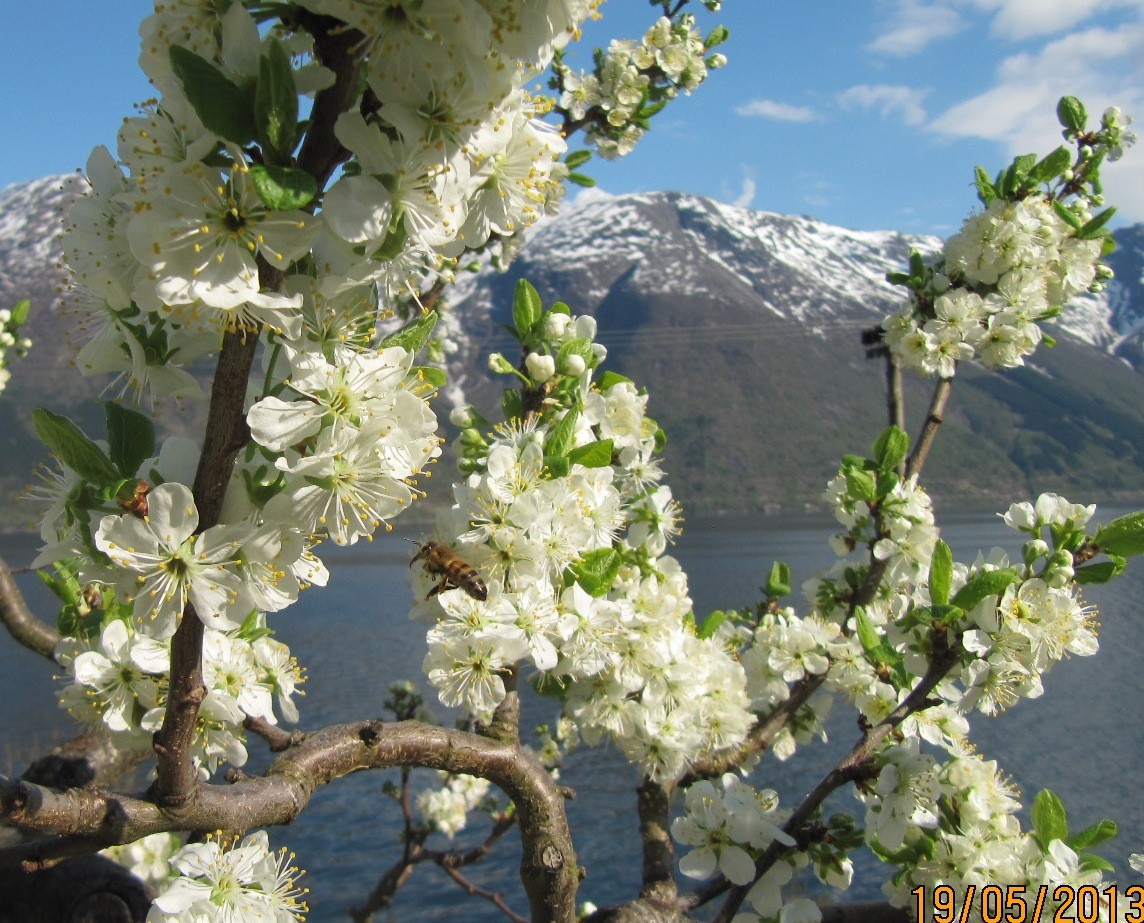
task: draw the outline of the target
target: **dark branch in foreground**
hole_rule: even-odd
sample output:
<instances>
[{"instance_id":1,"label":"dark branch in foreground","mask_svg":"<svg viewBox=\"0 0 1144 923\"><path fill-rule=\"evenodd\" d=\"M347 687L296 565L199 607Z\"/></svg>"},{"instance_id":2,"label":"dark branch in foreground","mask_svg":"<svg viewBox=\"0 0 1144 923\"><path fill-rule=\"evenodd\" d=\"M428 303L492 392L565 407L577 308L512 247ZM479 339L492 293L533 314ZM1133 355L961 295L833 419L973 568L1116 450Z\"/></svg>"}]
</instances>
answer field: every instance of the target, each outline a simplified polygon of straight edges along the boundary
<instances>
[{"instance_id":1,"label":"dark branch in foreground","mask_svg":"<svg viewBox=\"0 0 1144 923\"><path fill-rule=\"evenodd\" d=\"M92 790L59 791L0 776L0 819L48 835L33 842L0 849L0 867L24 863L44 863L67 856L89 853L112 844L129 843L154 832L176 830L202 832L220 829L240 830L292 822L304 808L317 787L357 771L402 766L432 768L484 777L502 789L514 803L523 846L521 878L530 901L531 919L540 923L571 923L575 918L575 899L579 872L564 809L564 796L550 776L525 749L473 734L410 721L393 724L365 722L330 727L315 733L279 757L261 777L245 778L230 786L198 785L186 803L163 806L143 798Z\"/></svg>"}]
</instances>

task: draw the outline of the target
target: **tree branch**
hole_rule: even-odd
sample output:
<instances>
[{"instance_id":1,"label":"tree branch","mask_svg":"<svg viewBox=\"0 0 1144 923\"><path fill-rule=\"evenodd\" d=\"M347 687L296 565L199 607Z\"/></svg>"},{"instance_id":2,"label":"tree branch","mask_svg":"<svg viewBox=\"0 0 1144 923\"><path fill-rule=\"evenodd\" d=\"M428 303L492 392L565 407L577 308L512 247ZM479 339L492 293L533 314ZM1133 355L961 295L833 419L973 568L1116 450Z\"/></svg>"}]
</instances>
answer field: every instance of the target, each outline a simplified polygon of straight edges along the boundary
<instances>
[{"instance_id":1,"label":"tree branch","mask_svg":"<svg viewBox=\"0 0 1144 923\"><path fill-rule=\"evenodd\" d=\"M0 621L15 641L32 651L54 662L54 651L60 640L60 635L55 629L37 618L29 608L5 561L0 558Z\"/></svg>"},{"instance_id":2,"label":"tree branch","mask_svg":"<svg viewBox=\"0 0 1144 923\"><path fill-rule=\"evenodd\" d=\"M638 815L643 857L640 900L673 908L678 898L678 890L674 876L675 857L673 843L670 832L670 797L674 786L670 784L661 784L645 779L638 789Z\"/></svg>"},{"instance_id":3,"label":"tree branch","mask_svg":"<svg viewBox=\"0 0 1144 923\"><path fill-rule=\"evenodd\" d=\"M922 430L907 461L906 470L907 477L920 473L921 469L924 465L943 419L944 410L952 387L952 378L941 378L935 387Z\"/></svg>"},{"instance_id":4,"label":"tree branch","mask_svg":"<svg viewBox=\"0 0 1144 923\"><path fill-rule=\"evenodd\" d=\"M193 798L179 805L159 804L152 800L91 789L62 792L0 776L0 820L55 836L0 850L0 867L25 862L38 862L90 852L118 843L130 843L150 833L173 830L209 831L219 829L240 830L293 822L318 787L352 772L406 765L470 774L490 780L514 802L522 841L521 877L535 923L572 923L579 872L564 808L564 796L546 770L522 747L473 734L412 721L395 723L363 722L322 729L279 757L261 777L245 778L231 786L199 785Z\"/></svg>"}]
</instances>

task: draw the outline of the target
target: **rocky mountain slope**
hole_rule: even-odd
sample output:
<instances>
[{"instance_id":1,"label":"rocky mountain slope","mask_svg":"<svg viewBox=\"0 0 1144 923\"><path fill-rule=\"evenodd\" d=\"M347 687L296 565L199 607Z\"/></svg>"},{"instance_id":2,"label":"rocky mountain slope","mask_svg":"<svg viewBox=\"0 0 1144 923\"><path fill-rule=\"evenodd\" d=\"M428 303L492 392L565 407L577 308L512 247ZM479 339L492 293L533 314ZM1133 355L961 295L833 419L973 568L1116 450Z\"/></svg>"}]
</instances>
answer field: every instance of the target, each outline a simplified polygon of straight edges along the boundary
<instances>
[{"instance_id":1,"label":"rocky mountain slope","mask_svg":"<svg viewBox=\"0 0 1144 923\"><path fill-rule=\"evenodd\" d=\"M591 198L537 228L507 273L486 270L463 278L450 295L462 332L450 369L453 391L488 409L496 406L500 383L484 372L487 351L513 348L498 326L508 320L516 278L530 278L547 303L558 299L598 319L610 366L651 391L650 410L668 433L667 466L673 488L691 513L797 513L814 505L841 452L865 452L885 418L882 364L866 360L859 335L893 310L901 295L883 281L885 272L903 267L910 246L933 250L939 241L887 232L852 232L808 218L753 212L680 193ZM996 376L971 367L960 370L941 442L927 469L926 485L946 507L994 508L1011 497L1051 489L1093 499L1130 501L1144 498L1144 356L1144 225L1119 231L1120 249L1111 257L1118 279L1102 296L1083 299L1058 332L1059 347L1038 353L1035 365ZM61 277L54 241L60 210L77 191L76 177L56 177L0 190L0 307L32 296L34 348L0 401L0 424L5 434L0 490L6 499L28 482L30 465L43 454L27 420L31 407L45 404L98 425L97 385L70 368L72 317L51 311ZM911 422L920 420L928 396L921 380L911 380L907 395ZM198 412L165 415L167 427L192 432Z\"/></svg>"}]
</instances>

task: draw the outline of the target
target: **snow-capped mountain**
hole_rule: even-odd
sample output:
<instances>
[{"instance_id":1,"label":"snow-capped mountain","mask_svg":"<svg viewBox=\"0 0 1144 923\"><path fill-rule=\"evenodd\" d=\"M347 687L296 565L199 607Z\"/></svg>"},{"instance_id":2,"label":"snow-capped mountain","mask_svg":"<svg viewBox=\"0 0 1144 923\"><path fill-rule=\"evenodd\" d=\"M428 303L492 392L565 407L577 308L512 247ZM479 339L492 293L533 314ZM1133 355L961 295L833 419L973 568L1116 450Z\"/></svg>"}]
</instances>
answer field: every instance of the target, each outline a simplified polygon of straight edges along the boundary
<instances>
[{"instance_id":1,"label":"snow-capped mountain","mask_svg":"<svg viewBox=\"0 0 1144 923\"><path fill-rule=\"evenodd\" d=\"M489 350L511 351L512 343L499 325L509 319L515 279L525 276L536 285L546 303L558 300L597 318L612 367L650 390L650 410L668 433L668 480L692 512L796 512L815 502L842 452L865 452L886 418L882 365L866 360L859 336L898 306L902 292L883 281L886 272L904 268L910 247L932 252L941 241L886 232L853 232L809 218L748 211L687 194L652 193L613 197L594 194L535 228L508 272L467 273L450 293L460 332L450 371L454 389L490 412L497 406L500 381L490 381L484 359ZM1144 378L1132 366L1144 363L1144 225L1117 232L1122 245L1110 260L1118 278L1101 296L1089 296L1066 316L1056 349L1038 352L1035 366L999 376L964 367L959 373L944 432L924 479L935 497L983 506L1046 488L1102 500L1144 497ZM28 462L42 454L26 418L31 407L47 403L78 418L100 415L90 399L97 385L64 368L70 360L69 318L50 312L60 277L54 241L61 209L80 187L76 177L56 177L0 190L0 307L32 296L34 349L0 402L0 423L10 435L0 489L8 493L27 482ZM912 422L920 420L927 399L922 381L914 381L907 397Z\"/></svg>"}]
</instances>

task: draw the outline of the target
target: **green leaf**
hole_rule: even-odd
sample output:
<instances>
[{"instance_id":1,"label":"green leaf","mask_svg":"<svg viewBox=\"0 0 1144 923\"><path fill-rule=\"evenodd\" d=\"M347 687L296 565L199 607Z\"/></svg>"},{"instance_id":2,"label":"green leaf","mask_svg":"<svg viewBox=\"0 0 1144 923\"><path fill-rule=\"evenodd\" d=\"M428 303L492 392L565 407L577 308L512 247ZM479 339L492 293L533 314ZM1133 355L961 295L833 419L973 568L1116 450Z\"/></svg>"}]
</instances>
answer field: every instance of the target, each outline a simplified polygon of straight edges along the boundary
<instances>
[{"instance_id":1,"label":"green leaf","mask_svg":"<svg viewBox=\"0 0 1144 923\"><path fill-rule=\"evenodd\" d=\"M771 600L778 599L791 593L791 581L789 564L776 561L772 565L764 590L766 597Z\"/></svg>"},{"instance_id":2,"label":"green leaf","mask_svg":"<svg viewBox=\"0 0 1144 923\"><path fill-rule=\"evenodd\" d=\"M870 621L863 608L857 608L856 613L858 637L866 653L873 653L883 647L883 641L875 626Z\"/></svg>"},{"instance_id":3,"label":"green leaf","mask_svg":"<svg viewBox=\"0 0 1144 923\"><path fill-rule=\"evenodd\" d=\"M702 625L696 632L697 637L701 640L705 640L712 637L721 624L725 622L729 614L725 611L716 611L711 613L704 620Z\"/></svg>"},{"instance_id":4,"label":"green leaf","mask_svg":"<svg viewBox=\"0 0 1144 923\"><path fill-rule=\"evenodd\" d=\"M597 186L597 181L592 177L582 173L576 172L570 172L567 177L567 181L586 188L591 188Z\"/></svg>"},{"instance_id":5,"label":"green leaf","mask_svg":"<svg viewBox=\"0 0 1144 923\"><path fill-rule=\"evenodd\" d=\"M1079 132L1084 131L1087 119L1087 114L1083 103L1075 97L1065 96L1059 100L1056 111L1059 122L1064 128Z\"/></svg>"},{"instance_id":6,"label":"green leaf","mask_svg":"<svg viewBox=\"0 0 1144 923\"><path fill-rule=\"evenodd\" d=\"M1077 231L1081 230L1083 223L1077 215L1069 208L1065 204L1058 200L1054 200L1052 204L1055 212L1059 217Z\"/></svg>"},{"instance_id":7,"label":"green leaf","mask_svg":"<svg viewBox=\"0 0 1144 923\"><path fill-rule=\"evenodd\" d=\"M516 389L506 389L502 394L501 406L503 415L506 420L518 419L523 416L523 400L521 395Z\"/></svg>"},{"instance_id":8,"label":"green leaf","mask_svg":"<svg viewBox=\"0 0 1144 923\"><path fill-rule=\"evenodd\" d=\"M589 339L581 337L575 337L563 343L557 353L556 366L558 370L566 367L568 357L572 355L579 355L584 361L586 366L590 368L594 366L597 361Z\"/></svg>"},{"instance_id":9,"label":"green leaf","mask_svg":"<svg viewBox=\"0 0 1144 923\"><path fill-rule=\"evenodd\" d=\"M554 456L544 455L544 467L547 473L550 478L561 478L569 475L571 468L571 464L567 456Z\"/></svg>"},{"instance_id":10,"label":"green leaf","mask_svg":"<svg viewBox=\"0 0 1144 923\"><path fill-rule=\"evenodd\" d=\"M1030 153L1016 157L1013 162L1013 167L1016 178L1021 181L1029 177L1030 173L1037 162L1036 154Z\"/></svg>"},{"instance_id":11,"label":"green leaf","mask_svg":"<svg viewBox=\"0 0 1144 923\"><path fill-rule=\"evenodd\" d=\"M1099 584L1106 583L1123 572L1126 568L1128 562L1123 558L1117 556L1108 561L1084 566L1075 569L1074 578L1077 583L1082 585L1089 584Z\"/></svg>"},{"instance_id":12,"label":"green leaf","mask_svg":"<svg viewBox=\"0 0 1144 923\"><path fill-rule=\"evenodd\" d=\"M729 37L730 33L727 27L720 25L715 27L704 40L705 49L709 50L725 42Z\"/></svg>"},{"instance_id":13,"label":"green leaf","mask_svg":"<svg viewBox=\"0 0 1144 923\"><path fill-rule=\"evenodd\" d=\"M1110 207L1100 212L1082 226L1076 235L1081 239L1094 239L1103 235L1103 228L1113 216L1116 212L1116 207Z\"/></svg>"},{"instance_id":14,"label":"green leaf","mask_svg":"<svg viewBox=\"0 0 1144 923\"><path fill-rule=\"evenodd\" d=\"M568 451L567 457L570 464L578 464L587 468L599 468L608 467L611 463L614 447L613 439L596 440Z\"/></svg>"},{"instance_id":15,"label":"green leaf","mask_svg":"<svg viewBox=\"0 0 1144 923\"><path fill-rule=\"evenodd\" d=\"M525 279L518 279L515 288L512 309L514 326L518 337L522 342L527 338L542 315L542 306L540 297L534 286Z\"/></svg>"},{"instance_id":16,"label":"green leaf","mask_svg":"<svg viewBox=\"0 0 1144 923\"><path fill-rule=\"evenodd\" d=\"M1079 866L1082 870L1087 871L1115 872L1116 868L1112 863L1100 856L1090 853L1082 853L1078 855L1079 862Z\"/></svg>"},{"instance_id":17,"label":"green leaf","mask_svg":"<svg viewBox=\"0 0 1144 923\"><path fill-rule=\"evenodd\" d=\"M142 462L155 454L155 428L152 420L143 414L109 401L104 404L104 408L110 452L110 459L124 478L133 478Z\"/></svg>"},{"instance_id":18,"label":"green leaf","mask_svg":"<svg viewBox=\"0 0 1144 923\"><path fill-rule=\"evenodd\" d=\"M428 340L439 318L436 311L431 310L417 315L399 329L389 334L380 341L378 348L382 349L399 346L415 354Z\"/></svg>"},{"instance_id":19,"label":"green leaf","mask_svg":"<svg viewBox=\"0 0 1144 923\"><path fill-rule=\"evenodd\" d=\"M428 385L435 390L442 388L447 384L447 373L442 369L435 366L413 366L410 371L414 374L424 383Z\"/></svg>"},{"instance_id":20,"label":"green leaf","mask_svg":"<svg viewBox=\"0 0 1144 923\"><path fill-rule=\"evenodd\" d=\"M987 205L997 198L997 191L993 184L992 179L982 166L975 167L975 183L979 198L983 204Z\"/></svg>"},{"instance_id":21,"label":"green leaf","mask_svg":"<svg viewBox=\"0 0 1144 923\"><path fill-rule=\"evenodd\" d=\"M1072 155L1069 148L1061 146L1046 156L1035 165L1030 172L1030 179L1039 182L1049 182L1061 175L1064 171L1070 168L1072 161Z\"/></svg>"},{"instance_id":22,"label":"green leaf","mask_svg":"<svg viewBox=\"0 0 1144 923\"><path fill-rule=\"evenodd\" d=\"M1144 552L1144 509L1117 518L1099 527L1093 537L1093 542L1103 551L1124 557L1130 557Z\"/></svg>"},{"instance_id":23,"label":"green leaf","mask_svg":"<svg viewBox=\"0 0 1144 923\"><path fill-rule=\"evenodd\" d=\"M24 299L16 303L11 310L11 314L10 327L14 328L23 325L28 319L31 304L30 299Z\"/></svg>"},{"instance_id":24,"label":"green leaf","mask_svg":"<svg viewBox=\"0 0 1144 923\"><path fill-rule=\"evenodd\" d=\"M1020 576L1015 570L1007 568L977 573L950 600L951 604L967 612L972 610L988 597L1001 595L1011 584L1020 581Z\"/></svg>"},{"instance_id":25,"label":"green leaf","mask_svg":"<svg viewBox=\"0 0 1144 923\"><path fill-rule=\"evenodd\" d=\"M91 440L67 417L53 413L43 408L33 410L33 425L39 437L65 466L87 481L97 486L109 485L120 480L120 474L101 448Z\"/></svg>"},{"instance_id":26,"label":"green leaf","mask_svg":"<svg viewBox=\"0 0 1144 923\"><path fill-rule=\"evenodd\" d=\"M613 549L609 547L588 552L572 565L570 569L576 581L593 597L601 597L610 590L619 572L622 562L620 555Z\"/></svg>"},{"instance_id":27,"label":"green leaf","mask_svg":"<svg viewBox=\"0 0 1144 923\"><path fill-rule=\"evenodd\" d=\"M211 62L189 50L177 45L171 45L169 51L172 69L182 84L184 94L206 128L223 139L239 144L245 144L254 139L256 133L254 109L246 93Z\"/></svg>"},{"instance_id":28,"label":"green leaf","mask_svg":"<svg viewBox=\"0 0 1144 923\"><path fill-rule=\"evenodd\" d=\"M564 159L564 163L571 171L587 162L592 156L591 152L585 149L569 152Z\"/></svg>"},{"instance_id":29,"label":"green leaf","mask_svg":"<svg viewBox=\"0 0 1144 923\"><path fill-rule=\"evenodd\" d=\"M606 392L614 385L620 383L632 383L631 379L613 371L607 369L594 384L601 393Z\"/></svg>"},{"instance_id":30,"label":"green leaf","mask_svg":"<svg viewBox=\"0 0 1144 923\"><path fill-rule=\"evenodd\" d=\"M303 170L295 168L255 164L250 167L250 174L254 188L262 202L269 208L276 211L283 211L301 209L311 202L317 192L317 184L313 176Z\"/></svg>"},{"instance_id":31,"label":"green leaf","mask_svg":"<svg viewBox=\"0 0 1144 923\"><path fill-rule=\"evenodd\" d=\"M1087 850L1118 835L1118 825L1110 819L1104 819L1095 824L1066 838L1066 844L1075 851Z\"/></svg>"},{"instance_id":32,"label":"green leaf","mask_svg":"<svg viewBox=\"0 0 1144 923\"><path fill-rule=\"evenodd\" d=\"M906 457L909 449L909 435L895 424L881 432L873 447L873 457L879 468L885 471L894 471Z\"/></svg>"},{"instance_id":33,"label":"green leaf","mask_svg":"<svg viewBox=\"0 0 1144 923\"><path fill-rule=\"evenodd\" d=\"M578 408L571 408L554 424L547 437L544 445L545 455L560 457L567 456L572 447L579 412Z\"/></svg>"},{"instance_id":34,"label":"green leaf","mask_svg":"<svg viewBox=\"0 0 1144 923\"><path fill-rule=\"evenodd\" d=\"M929 588L931 601L934 606L945 606L949 604L953 568L953 559L951 549L943 540L938 539L933 550L929 575Z\"/></svg>"},{"instance_id":35,"label":"green leaf","mask_svg":"<svg viewBox=\"0 0 1144 923\"><path fill-rule=\"evenodd\" d=\"M846 471L845 475L848 495L871 504L877 498L875 477L867 471L851 468Z\"/></svg>"},{"instance_id":36,"label":"green leaf","mask_svg":"<svg viewBox=\"0 0 1144 923\"><path fill-rule=\"evenodd\" d=\"M1046 850L1053 840L1066 840L1068 833L1067 816L1062 802L1054 792L1048 789L1042 789L1036 796L1032 810L1034 836L1042 850Z\"/></svg>"},{"instance_id":37,"label":"green leaf","mask_svg":"<svg viewBox=\"0 0 1144 923\"><path fill-rule=\"evenodd\" d=\"M259 139L279 163L288 161L297 139L298 121L298 96L289 57L278 40L271 38L259 60L259 77L254 100L254 110Z\"/></svg>"}]
</instances>

